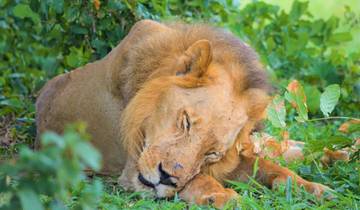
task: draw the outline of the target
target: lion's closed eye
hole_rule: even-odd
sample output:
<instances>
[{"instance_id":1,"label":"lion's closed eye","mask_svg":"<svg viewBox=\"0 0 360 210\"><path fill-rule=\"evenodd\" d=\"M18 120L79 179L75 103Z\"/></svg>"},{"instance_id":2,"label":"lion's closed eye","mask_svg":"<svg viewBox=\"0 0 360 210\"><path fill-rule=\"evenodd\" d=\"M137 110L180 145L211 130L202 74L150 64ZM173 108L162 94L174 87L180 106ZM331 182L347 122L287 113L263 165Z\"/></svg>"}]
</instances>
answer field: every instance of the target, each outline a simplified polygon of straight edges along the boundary
<instances>
[{"instance_id":1,"label":"lion's closed eye","mask_svg":"<svg viewBox=\"0 0 360 210\"><path fill-rule=\"evenodd\" d=\"M186 110L182 110L180 113L178 121L178 128L180 128L183 132L188 133L190 131L192 122L191 121L190 117L187 111Z\"/></svg>"}]
</instances>

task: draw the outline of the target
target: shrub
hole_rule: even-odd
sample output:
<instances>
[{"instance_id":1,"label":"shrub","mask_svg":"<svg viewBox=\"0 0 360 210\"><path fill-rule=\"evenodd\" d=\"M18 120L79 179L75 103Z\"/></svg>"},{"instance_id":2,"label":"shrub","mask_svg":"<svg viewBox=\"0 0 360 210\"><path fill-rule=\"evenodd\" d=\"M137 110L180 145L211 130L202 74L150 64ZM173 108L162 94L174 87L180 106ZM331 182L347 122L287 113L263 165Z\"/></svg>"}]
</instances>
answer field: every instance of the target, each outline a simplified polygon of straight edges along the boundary
<instances>
[{"instance_id":1,"label":"shrub","mask_svg":"<svg viewBox=\"0 0 360 210\"><path fill-rule=\"evenodd\" d=\"M346 22L340 22L339 18L333 16L326 20L320 19L314 19L307 9L309 2L304 2L294 1L290 12L286 13L277 6L259 2L248 5L238 13L232 14L235 16L230 19L229 28L241 37L246 40L257 50L270 73L272 73L273 80L280 82L279 88L283 91L286 87L289 79L296 79L302 81L305 86L305 91L308 98L316 97L319 91L323 91L328 85L337 84L341 86L341 91L342 99L337 113L353 114L352 110L356 109L356 105L360 100L359 78L360 70L360 51L356 48L354 52L348 52L341 47L345 43L352 40L352 36L350 32L353 26ZM312 106L311 113L315 114L319 112L319 107ZM340 30L340 24L349 31ZM319 101L319 98L314 98L315 101Z\"/></svg>"},{"instance_id":2,"label":"shrub","mask_svg":"<svg viewBox=\"0 0 360 210\"><path fill-rule=\"evenodd\" d=\"M41 146L41 151L34 152L27 147L21 148L17 159L7 161L0 166L0 209L21 209L28 210L35 209L40 210L45 208L56 209L64 209L74 198L73 191L79 191L76 198L76 202L72 204L75 209L78 207L82 209L94 209L102 192L102 184L97 180L86 184L84 169L88 168L96 171L100 169L100 155L89 143L85 141L84 126L78 126L76 130L74 127L67 128L62 137L52 132L45 133L42 137Z\"/></svg>"}]
</instances>

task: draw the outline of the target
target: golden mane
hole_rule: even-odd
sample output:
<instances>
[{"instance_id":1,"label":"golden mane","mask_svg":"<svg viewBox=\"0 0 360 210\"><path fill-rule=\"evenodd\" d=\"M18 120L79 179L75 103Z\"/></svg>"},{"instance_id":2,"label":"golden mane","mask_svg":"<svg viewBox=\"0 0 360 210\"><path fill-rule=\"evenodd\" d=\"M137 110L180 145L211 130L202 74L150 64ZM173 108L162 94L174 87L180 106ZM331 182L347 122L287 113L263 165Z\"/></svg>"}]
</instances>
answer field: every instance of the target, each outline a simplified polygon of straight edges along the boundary
<instances>
[{"instance_id":1,"label":"golden mane","mask_svg":"<svg viewBox=\"0 0 360 210\"><path fill-rule=\"evenodd\" d=\"M267 80L267 76L258 60L256 53L247 45L231 34L223 30L202 24L188 25L177 23L170 23L165 25L171 29L165 33L156 33L146 37L141 37L122 59L125 61L120 64L119 69L116 79L121 82L121 96L127 105L121 116L121 126L122 142L130 156L137 157L141 151L143 146L143 134L141 126L144 120L151 114L163 92L171 85L176 84L182 87L194 87L199 86L199 79L195 78L184 80L180 80L174 74L180 69L172 68L178 62L178 58L194 43L199 40L204 39L209 40L211 44L213 55L212 62L221 64L226 63L239 67L226 70L234 77L236 85L235 89L240 93L245 90L251 88L261 89L268 93L269 87Z\"/></svg>"}]
</instances>

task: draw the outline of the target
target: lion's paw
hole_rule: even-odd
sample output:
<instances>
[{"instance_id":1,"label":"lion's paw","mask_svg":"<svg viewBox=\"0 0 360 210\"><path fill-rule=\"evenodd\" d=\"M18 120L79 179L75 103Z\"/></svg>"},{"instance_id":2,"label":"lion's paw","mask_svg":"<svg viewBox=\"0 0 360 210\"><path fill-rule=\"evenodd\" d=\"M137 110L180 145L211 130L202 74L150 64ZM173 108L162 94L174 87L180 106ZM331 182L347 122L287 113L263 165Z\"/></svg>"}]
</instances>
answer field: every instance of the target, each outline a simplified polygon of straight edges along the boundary
<instances>
[{"instance_id":1,"label":"lion's paw","mask_svg":"<svg viewBox=\"0 0 360 210\"><path fill-rule=\"evenodd\" d=\"M221 208L230 200L234 199L239 195L235 191L229 188L225 188L218 182L212 177L207 175L197 175L194 179L189 182L179 194L180 198L190 203L194 203L198 205L212 205L217 208Z\"/></svg>"},{"instance_id":2,"label":"lion's paw","mask_svg":"<svg viewBox=\"0 0 360 210\"><path fill-rule=\"evenodd\" d=\"M311 188L312 194L313 194L319 199L324 198L328 200L332 200L332 199L336 198L335 191L329 187L326 186L319 183L311 183Z\"/></svg>"},{"instance_id":3,"label":"lion's paw","mask_svg":"<svg viewBox=\"0 0 360 210\"><path fill-rule=\"evenodd\" d=\"M223 191L225 192L215 192L207 194L202 195L200 198L196 199L196 204L201 205L211 205L217 208L223 208L224 206L228 201L236 199L238 196L238 195L234 190L227 188Z\"/></svg>"}]
</instances>

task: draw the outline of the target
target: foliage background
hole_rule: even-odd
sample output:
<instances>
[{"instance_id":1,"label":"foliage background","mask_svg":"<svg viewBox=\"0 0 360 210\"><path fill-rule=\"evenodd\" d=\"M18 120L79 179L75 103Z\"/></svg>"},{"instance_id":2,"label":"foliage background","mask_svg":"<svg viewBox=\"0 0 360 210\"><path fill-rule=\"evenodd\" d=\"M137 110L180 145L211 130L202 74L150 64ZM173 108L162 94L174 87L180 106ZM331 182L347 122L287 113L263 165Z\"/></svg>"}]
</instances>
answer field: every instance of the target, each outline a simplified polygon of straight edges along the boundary
<instances>
[{"instance_id":1,"label":"foliage background","mask_svg":"<svg viewBox=\"0 0 360 210\"><path fill-rule=\"evenodd\" d=\"M158 20L182 20L188 22L200 21L227 28L256 49L272 80L278 94L282 95L290 81L296 79L303 85L307 100L307 104L310 118L314 119L322 117L319 107L321 94L328 85L337 84L341 87L341 95L339 103L332 114L336 116L348 116L359 118L360 82L360 4L357 0L337 1L290 1L269 0L265 1L193 0L180 1L172 0L165 1L155 0L125 1L108 0L104 1L80 0L69 1L59 0L0 0L0 146L1 158L10 158L19 153L19 149L23 144L32 147L35 134L34 115L34 102L39 90L46 81L57 75L103 57L125 36L135 21L146 18ZM271 193L266 189L255 184L233 186L243 194L243 206L251 208L263 208L280 206L284 208L294 205L298 208L322 206L326 208L335 205L351 208L359 208L359 172L358 159L348 164L340 163L327 169L321 168L317 160L324 146L333 147L345 146L360 136L358 130L345 135L336 130L343 120L298 123L294 120L296 113L290 105L286 105L288 129L292 138L305 141L312 155L302 162L288 166L295 170L306 178L327 184L345 195L335 202L316 202L305 193L298 198L289 199L283 192ZM104 201L97 204L104 208L114 205L118 208L146 205L156 208L161 205L165 208L183 208L184 204L176 200L171 202L155 202L124 193L119 188L110 188L102 196ZM281 130L268 123L266 130L272 134L281 137Z\"/></svg>"}]
</instances>

